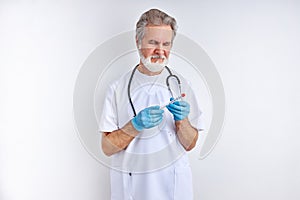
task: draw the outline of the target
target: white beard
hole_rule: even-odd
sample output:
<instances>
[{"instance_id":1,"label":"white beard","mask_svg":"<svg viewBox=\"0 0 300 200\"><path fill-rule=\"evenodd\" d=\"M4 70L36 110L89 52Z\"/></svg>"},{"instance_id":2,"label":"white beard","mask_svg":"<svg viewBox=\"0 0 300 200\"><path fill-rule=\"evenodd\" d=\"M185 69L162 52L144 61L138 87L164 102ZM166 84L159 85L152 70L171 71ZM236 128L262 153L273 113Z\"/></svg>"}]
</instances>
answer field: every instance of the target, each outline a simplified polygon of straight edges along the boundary
<instances>
[{"instance_id":1,"label":"white beard","mask_svg":"<svg viewBox=\"0 0 300 200\"><path fill-rule=\"evenodd\" d=\"M168 59L164 56L154 55L155 56L150 56L146 58L140 53L140 57L143 64L149 71L154 72L158 72L162 70L168 63ZM157 62L154 63L152 62L151 61L152 58L162 58L163 60L164 61L162 63L159 63L158 59Z\"/></svg>"}]
</instances>

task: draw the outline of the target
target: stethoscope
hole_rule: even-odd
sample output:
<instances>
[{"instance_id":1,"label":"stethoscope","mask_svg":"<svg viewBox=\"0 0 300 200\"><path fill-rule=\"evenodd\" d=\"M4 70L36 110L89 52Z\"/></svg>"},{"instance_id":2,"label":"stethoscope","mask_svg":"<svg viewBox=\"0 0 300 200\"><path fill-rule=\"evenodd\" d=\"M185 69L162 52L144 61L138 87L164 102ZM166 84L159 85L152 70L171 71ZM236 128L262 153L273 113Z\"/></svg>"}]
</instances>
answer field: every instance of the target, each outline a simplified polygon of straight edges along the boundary
<instances>
[{"instance_id":1,"label":"stethoscope","mask_svg":"<svg viewBox=\"0 0 300 200\"><path fill-rule=\"evenodd\" d=\"M181 95L181 82L177 75L172 74L170 69L166 66L165 67L168 71L169 72L169 76L167 76L166 80L166 84L170 93L172 97L174 97L173 93L170 87L169 80L169 79L173 77L174 78L177 80L179 91ZM134 114L134 118L136 115L136 111L132 102L132 101L130 93L130 88L133 77L134 74L139 65L139 63L133 70L130 77L128 85L128 96L130 104Z\"/></svg>"}]
</instances>

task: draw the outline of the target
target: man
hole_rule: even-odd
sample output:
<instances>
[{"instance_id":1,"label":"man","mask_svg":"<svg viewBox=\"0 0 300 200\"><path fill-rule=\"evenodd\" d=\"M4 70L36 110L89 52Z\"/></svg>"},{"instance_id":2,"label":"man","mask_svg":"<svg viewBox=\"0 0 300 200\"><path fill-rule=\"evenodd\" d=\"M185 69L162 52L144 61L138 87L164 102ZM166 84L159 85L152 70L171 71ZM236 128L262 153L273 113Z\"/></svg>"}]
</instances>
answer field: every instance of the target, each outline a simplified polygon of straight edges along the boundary
<instances>
[{"instance_id":1,"label":"man","mask_svg":"<svg viewBox=\"0 0 300 200\"><path fill-rule=\"evenodd\" d=\"M174 200L179 199L192 200L193 196L191 172L186 152L194 148L198 138L198 131L202 130L201 112L194 94L186 80L174 71L166 67L177 28L175 19L157 9L151 9L142 15L136 25L136 43L141 60L134 70L127 73L109 87L103 108L99 129L102 133L102 150L108 156L112 156L111 183L111 199L116 200L134 199L139 200ZM162 107L171 100L174 100L165 107ZM166 87L166 79L168 84L173 86Z\"/></svg>"}]
</instances>

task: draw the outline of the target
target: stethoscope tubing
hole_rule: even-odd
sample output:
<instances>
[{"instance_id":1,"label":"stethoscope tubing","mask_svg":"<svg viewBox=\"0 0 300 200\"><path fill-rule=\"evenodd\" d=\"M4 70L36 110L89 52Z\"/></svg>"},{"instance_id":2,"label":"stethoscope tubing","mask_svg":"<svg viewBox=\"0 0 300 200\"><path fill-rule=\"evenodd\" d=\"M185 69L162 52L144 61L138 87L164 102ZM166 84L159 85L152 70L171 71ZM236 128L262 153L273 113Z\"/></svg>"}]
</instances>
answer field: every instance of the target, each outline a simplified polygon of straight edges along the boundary
<instances>
[{"instance_id":1,"label":"stethoscope tubing","mask_svg":"<svg viewBox=\"0 0 300 200\"><path fill-rule=\"evenodd\" d=\"M131 97L130 90L131 84L134 74L137 69L139 65L140 64L136 65L131 74L128 84L127 91L129 102L133 111L134 117L136 116L136 111L133 104ZM169 90L172 97L174 97L170 87L169 80L169 79L173 77L174 78L177 80L180 93L181 95L181 82L177 75L172 74L171 69L170 71L169 67L165 66L165 67L168 71L169 72L169 76L166 79L166 84L168 88L168 90Z\"/></svg>"}]
</instances>

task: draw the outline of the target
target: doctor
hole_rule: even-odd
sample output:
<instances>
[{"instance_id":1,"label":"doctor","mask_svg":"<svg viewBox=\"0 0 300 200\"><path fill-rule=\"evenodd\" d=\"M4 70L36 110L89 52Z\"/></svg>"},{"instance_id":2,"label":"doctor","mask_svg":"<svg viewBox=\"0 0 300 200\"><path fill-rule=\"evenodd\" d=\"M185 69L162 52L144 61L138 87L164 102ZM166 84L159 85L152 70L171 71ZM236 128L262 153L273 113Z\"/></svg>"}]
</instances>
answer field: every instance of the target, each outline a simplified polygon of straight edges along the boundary
<instances>
[{"instance_id":1,"label":"doctor","mask_svg":"<svg viewBox=\"0 0 300 200\"><path fill-rule=\"evenodd\" d=\"M193 200L193 190L191 172L186 152L191 150L195 147L198 137L198 132L203 129L202 114L193 91L185 79L174 71L166 67L177 28L175 19L158 9L152 9L142 14L136 25L136 42L140 58L139 64L132 70L121 77L110 85L105 100L99 125L99 130L102 134L102 149L105 154L112 157L111 182L111 200L125 200L129 199L140 200ZM174 96L178 83L173 76L171 82L171 89L166 86L166 78L171 75L175 75L181 83L181 88L177 90L177 94L184 93L185 97L162 108L162 106L179 95Z\"/></svg>"}]
</instances>

